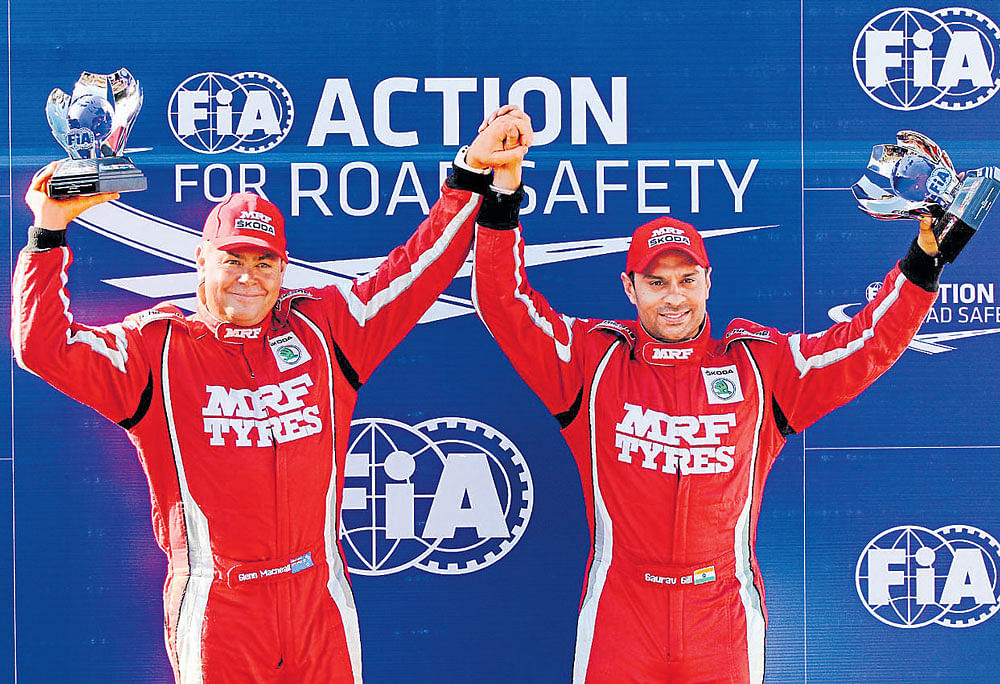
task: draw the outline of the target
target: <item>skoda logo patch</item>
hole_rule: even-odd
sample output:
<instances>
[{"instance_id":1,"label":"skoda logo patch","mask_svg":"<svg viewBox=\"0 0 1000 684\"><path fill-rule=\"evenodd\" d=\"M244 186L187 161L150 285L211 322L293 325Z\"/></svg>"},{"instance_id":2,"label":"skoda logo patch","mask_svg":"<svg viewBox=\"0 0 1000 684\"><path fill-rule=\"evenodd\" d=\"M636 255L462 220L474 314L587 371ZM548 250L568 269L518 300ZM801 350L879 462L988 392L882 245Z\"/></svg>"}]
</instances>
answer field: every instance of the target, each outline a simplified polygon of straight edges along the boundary
<instances>
[{"instance_id":1,"label":"skoda logo patch","mask_svg":"<svg viewBox=\"0 0 1000 684\"><path fill-rule=\"evenodd\" d=\"M726 400L731 398L735 392L736 388L732 381L725 378L721 378L714 381L711 386L712 391L718 399Z\"/></svg>"},{"instance_id":2,"label":"skoda logo patch","mask_svg":"<svg viewBox=\"0 0 1000 684\"><path fill-rule=\"evenodd\" d=\"M268 339L268 343L278 367L281 372L290 370L301 365L310 360L311 356L294 332L288 332Z\"/></svg>"},{"instance_id":3,"label":"skoda logo patch","mask_svg":"<svg viewBox=\"0 0 1000 684\"><path fill-rule=\"evenodd\" d=\"M705 367L701 369L708 403L713 405L722 404L731 404L740 402L744 399L738 371L735 365L719 367Z\"/></svg>"},{"instance_id":4,"label":"skoda logo patch","mask_svg":"<svg viewBox=\"0 0 1000 684\"><path fill-rule=\"evenodd\" d=\"M286 345L277 349L277 353L287 364L293 364L298 360L301 355L301 349L295 345Z\"/></svg>"}]
</instances>

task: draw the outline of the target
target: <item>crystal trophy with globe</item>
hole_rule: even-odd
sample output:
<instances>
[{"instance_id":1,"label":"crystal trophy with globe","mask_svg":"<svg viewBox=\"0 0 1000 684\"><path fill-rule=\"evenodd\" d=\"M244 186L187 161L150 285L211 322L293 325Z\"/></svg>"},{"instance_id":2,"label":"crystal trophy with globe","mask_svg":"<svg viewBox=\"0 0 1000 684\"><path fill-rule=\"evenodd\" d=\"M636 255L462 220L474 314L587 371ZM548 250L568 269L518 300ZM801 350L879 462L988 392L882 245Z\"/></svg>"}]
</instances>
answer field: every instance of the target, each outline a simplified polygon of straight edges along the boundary
<instances>
[{"instance_id":1,"label":"crystal trophy with globe","mask_svg":"<svg viewBox=\"0 0 1000 684\"><path fill-rule=\"evenodd\" d=\"M70 156L59 162L48 185L48 195L54 198L102 193L145 190L147 186L146 179L129 158L124 156L125 144L142 104L143 97L140 85L127 69L122 69L108 75L83 72L75 84L71 96L57 88L50 93L46 105L47 118L54 137Z\"/></svg>"},{"instance_id":2,"label":"crystal trophy with globe","mask_svg":"<svg viewBox=\"0 0 1000 684\"><path fill-rule=\"evenodd\" d=\"M988 166L959 174L946 152L928 137L916 132L903 130L897 133L897 143L873 146L868 169L884 179L881 185L865 175L852 188L861 210L876 218L888 220L934 218L932 229L938 244L939 253L945 262L952 262L979 228L1000 193L1000 167Z\"/></svg>"}]
</instances>

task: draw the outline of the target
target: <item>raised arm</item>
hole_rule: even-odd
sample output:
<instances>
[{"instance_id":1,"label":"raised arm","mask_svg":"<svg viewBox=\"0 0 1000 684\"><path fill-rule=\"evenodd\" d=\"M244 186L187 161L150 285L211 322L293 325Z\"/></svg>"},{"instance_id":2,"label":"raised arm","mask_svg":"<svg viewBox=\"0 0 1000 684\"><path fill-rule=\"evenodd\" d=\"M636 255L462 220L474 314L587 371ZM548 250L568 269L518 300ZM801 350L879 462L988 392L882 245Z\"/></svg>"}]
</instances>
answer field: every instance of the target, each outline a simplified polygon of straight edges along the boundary
<instances>
[{"instance_id":1,"label":"raised arm","mask_svg":"<svg viewBox=\"0 0 1000 684\"><path fill-rule=\"evenodd\" d=\"M582 361L575 353L574 336L579 334L583 324L554 310L543 297L530 287L524 265L524 247L518 213L522 197L520 160L496 169L495 191L485 197L477 219L473 275L473 300L480 318L520 375L556 417L569 410L577 400L583 385ZM512 108L503 113L516 118L530 129L530 121L524 113ZM531 144L529 138L509 141L509 146Z\"/></svg>"},{"instance_id":2,"label":"raised arm","mask_svg":"<svg viewBox=\"0 0 1000 684\"><path fill-rule=\"evenodd\" d=\"M151 377L135 330L121 324L93 327L77 323L69 308L68 269L73 257L66 243L66 226L89 207L118 197L116 193L52 200L44 191L55 165L50 164L35 175L24 198L34 214L34 224L29 230L28 243L18 256L12 284L12 313L11 334L12 346L18 365L43 379L67 395L92 407L113 421L129 428L128 421L135 413Z\"/></svg>"},{"instance_id":3,"label":"raised arm","mask_svg":"<svg viewBox=\"0 0 1000 684\"><path fill-rule=\"evenodd\" d=\"M847 322L839 323L820 333L791 335L781 344L774 397L792 431L801 431L823 415L853 399L893 365L916 334L936 297L941 265L929 218L921 222L920 233L907 254L886 277L876 297Z\"/></svg>"},{"instance_id":4,"label":"raised arm","mask_svg":"<svg viewBox=\"0 0 1000 684\"><path fill-rule=\"evenodd\" d=\"M334 340L362 383L366 380L376 367L413 327L449 284L468 256L476 217L482 195L489 193L493 177L490 169L521 159L528 148L519 149L510 145L512 133L518 126L507 117L501 117L481 131L471 145L460 150L450 176L443 187L441 198L407 242L393 250L375 271L354 281L349 287L329 288L326 297L332 310L330 320Z\"/></svg>"}]
</instances>

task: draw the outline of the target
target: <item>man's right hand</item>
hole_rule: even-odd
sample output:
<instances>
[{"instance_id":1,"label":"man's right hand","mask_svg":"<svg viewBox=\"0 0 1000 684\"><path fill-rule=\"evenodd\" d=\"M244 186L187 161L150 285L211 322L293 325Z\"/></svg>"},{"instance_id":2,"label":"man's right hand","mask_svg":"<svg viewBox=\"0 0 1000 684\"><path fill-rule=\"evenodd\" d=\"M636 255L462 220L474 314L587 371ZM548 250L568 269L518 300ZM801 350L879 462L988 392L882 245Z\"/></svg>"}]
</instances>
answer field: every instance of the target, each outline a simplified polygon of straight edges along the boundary
<instances>
[{"instance_id":1,"label":"man's right hand","mask_svg":"<svg viewBox=\"0 0 1000 684\"><path fill-rule=\"evenodd\" d=\"M47 185L52 176L58 162L52 162L35 174L25 195L25 201L34 215L34 225L49 230L65 230L68 224L89 208L106 201L118 199L119 193L115 192L92 195L70 197L56 200L47 196Z\"/></svg>"},{"instance_id":2,"label":"man's right hand","mask_svg":"<svg viewBox=\"0 0 1000 684\"><path fill-rule=\"evenodd\" d=\"M466 153L466 163L473 168L494 168L494 186L514 190L521 184L521 164L534 138L529 116L519 109L511 105L506 105L489 116L480 127L479 134Z\"/></svg>"}]
</instances>

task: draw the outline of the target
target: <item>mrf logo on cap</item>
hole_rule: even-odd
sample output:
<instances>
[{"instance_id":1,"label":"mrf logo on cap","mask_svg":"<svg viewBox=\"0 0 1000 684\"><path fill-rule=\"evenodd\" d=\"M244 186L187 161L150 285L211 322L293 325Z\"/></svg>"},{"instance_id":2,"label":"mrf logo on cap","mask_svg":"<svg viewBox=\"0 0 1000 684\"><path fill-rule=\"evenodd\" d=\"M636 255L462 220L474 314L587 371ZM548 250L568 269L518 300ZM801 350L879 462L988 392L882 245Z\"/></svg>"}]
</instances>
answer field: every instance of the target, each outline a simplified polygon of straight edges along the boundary
<instances>
[{"instance_id":1,"label":"mrf logo on cap","mask_svg":"<svg viewBox=\"0 0 1000 684\"><path fill-rule=\"evenodd\" d=\"M667 227L658 228L652 231L652 236L647 242L647 247L652 248L661 245L671 243L679 243L687 245L691 245L691 242L682 229L666 226Z\"/></svg>"},{"instance_id":2,"label":"mrf logo on cap","mask_svg":"<svg viewBox=\"0 0 1000 684\"><path fill-rule=\"evenodd\" d=\"M288 260L283 216L277 206L265 199L251 192L242 192L230 196L212 209L205 222L202 237L218 249L227 250L252 247L264 249L274 253L286 262Z\"/></svg>"},{"instance_id":3,"label":"mrf logo on cap","mask_svg":"<svg viewBox=\"0 0 1000 684\"><path fill-rule=\"evenodd\" d=\"M679 251L688 255L695 263L704 268L709 268L709 262L702 238L696 229L690 224L668 217L660 217L637 228L633 234L626 264L626 272L644 272L653 260L661 254L668 251Z\"/></svg>"},{"instance_id":4,"label":"mrf logo on cap","mask_svg":"<svg viewBox=\"0 0 1000 684\"><path fill-rule=\"evenodd\" d=\"M267 233L271 235L275 235L275 228L271 224L272 218L264 213L256 211L243 211L235 222L235 227L240 230L255 230Z\"/></svg>"}]
</instances>

